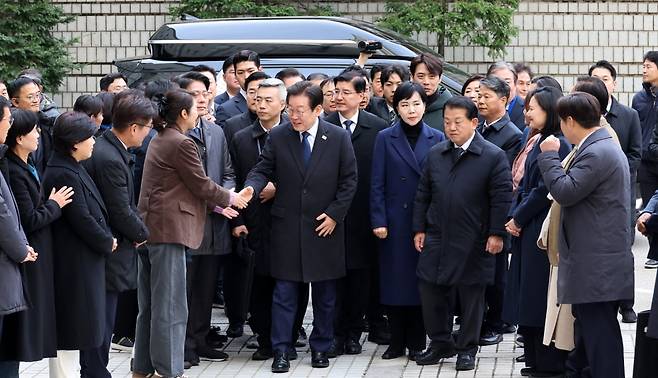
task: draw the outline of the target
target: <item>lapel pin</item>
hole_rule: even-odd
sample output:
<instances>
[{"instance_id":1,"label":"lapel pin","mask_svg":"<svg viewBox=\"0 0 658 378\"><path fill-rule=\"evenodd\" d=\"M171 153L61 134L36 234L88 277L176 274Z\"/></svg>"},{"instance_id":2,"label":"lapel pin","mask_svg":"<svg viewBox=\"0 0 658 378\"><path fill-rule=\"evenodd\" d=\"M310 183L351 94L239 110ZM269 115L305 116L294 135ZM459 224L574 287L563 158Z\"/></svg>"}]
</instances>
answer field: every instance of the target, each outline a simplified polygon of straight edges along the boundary
<instances>
[{"instance_id":1,"label":"lapel pin","mask_svg":"<svg viewBox=\"0 0 658 378\"><path fill-rule=\"evenodd\" d=\"M327 140L327 136L326 135L322 135L322 139L325 140Z\"/></svg>"}]
</instances>

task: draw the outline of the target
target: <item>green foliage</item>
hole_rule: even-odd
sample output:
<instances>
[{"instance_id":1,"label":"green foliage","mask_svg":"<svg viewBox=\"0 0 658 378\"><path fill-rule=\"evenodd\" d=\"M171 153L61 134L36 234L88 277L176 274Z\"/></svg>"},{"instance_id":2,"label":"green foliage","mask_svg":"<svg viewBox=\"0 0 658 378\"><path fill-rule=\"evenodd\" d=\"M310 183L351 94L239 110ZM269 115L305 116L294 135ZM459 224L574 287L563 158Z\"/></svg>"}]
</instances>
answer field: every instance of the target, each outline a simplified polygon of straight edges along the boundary
<instances>
[{"instance_id":1,"label":"green foliage","mask_svg":"<svg viewBox=\"0 0 658 378\"><path fill-rule=\"evenodd\" d=\"M325 16L335 16L340 15L327 6L316 5L301 1L265 0L181 0L179 6L172 7L170 11L172 15L177 18L184 14L188 14L200 18L227 18L243 16L267 17L276 16L298 16L302 15Z\"/></svg>"},{"instance_id":2,"label":"green foliage","mask_svg":"<svg viewBox=\"0 0 658 378\"><path fill-rule=\"evenodd\" d=\"M417 0L411 3L399 0L387 0L386 6L387 14L379 20L379 24L406 35L422 32L436 33L439 38L440 53L443 49L442 42L446 42L451 45L456 45L463 41L470 44L488 47L490 57L495 58L503 55L506 47L514 36L518 34L518 30L513 24L513 13L518 8L519 0Z\"/></svg>"},{"instance_id":3,"label":"green foliage","mask_svg":"<svg viewBox=\"0 0 658 378\"><path fill-rule=\"evenodd\" d=\"M71 70L78 67L73 62L66 49L77 41L73 40L67 41L53 37L51 32L58 24L71 22L73 17L65 15L62 9L47 0L15 1L8 0L0 0L0 79L11 80L17 76L21 70L28 68L36 68L43 74L44 86L50 91L56 91L66 74Z\"/></svg>"}]
</instances>

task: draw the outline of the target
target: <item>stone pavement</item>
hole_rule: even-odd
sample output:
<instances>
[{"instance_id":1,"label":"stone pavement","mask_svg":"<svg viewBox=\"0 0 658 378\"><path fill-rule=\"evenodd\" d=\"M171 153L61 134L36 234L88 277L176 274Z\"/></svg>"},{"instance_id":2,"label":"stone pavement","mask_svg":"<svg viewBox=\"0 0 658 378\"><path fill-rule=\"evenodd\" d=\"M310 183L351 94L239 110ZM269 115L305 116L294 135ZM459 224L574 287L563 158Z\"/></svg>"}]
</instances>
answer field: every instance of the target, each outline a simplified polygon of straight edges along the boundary
<instances>
[{"instance_id":1,"label":"stone pavement","mask_svg":"<svg viewBox=\"0 0 658 378\"><path fill-rule=\"evenodd\" d=\"M454 369L456 358L449 359L438 365L421 367L403 357L392 360L382 360L381 355L387 348L366 341L363 336L363 353L355 356L344 355L330 360L331 366L326 369L313 369L310 365L310 352L308 348L298 348L300 359L291 362L291 371L287 374L277 374L276 377L374 377L378 378L399 377L460 377L521 377L520 370L525 365L515 362L514 357L519 356L523 351L514 344L515 335L505 335L503 341L499 345L480 347L475 371L457 373ZM269 377L274 375L270 372L271 361L250 361L253 350L247 348L247 343L253 339L250 329L246 326L244 337L230 340L224 349L230 356L230 360L223 362L214 362L202 361L199 366L186 370L185 374L189 377L209 378L214 377ZM636 311L649 309L656 271L643 268L648 247L647 240L638 234L633 248L636 268ZM635 324L621 324L624 346L624 356L627 378L632 376L635 334ZM130 353L112 351L109 366L113 377L130 377ZM21 364L20 378L48 377L48 365L46 361ZM228 321L221 310L213 310L213 323L225 329ZM310 334L312 317L309 305L305 321L306 331Z\"/></svg>"}]
</instances>

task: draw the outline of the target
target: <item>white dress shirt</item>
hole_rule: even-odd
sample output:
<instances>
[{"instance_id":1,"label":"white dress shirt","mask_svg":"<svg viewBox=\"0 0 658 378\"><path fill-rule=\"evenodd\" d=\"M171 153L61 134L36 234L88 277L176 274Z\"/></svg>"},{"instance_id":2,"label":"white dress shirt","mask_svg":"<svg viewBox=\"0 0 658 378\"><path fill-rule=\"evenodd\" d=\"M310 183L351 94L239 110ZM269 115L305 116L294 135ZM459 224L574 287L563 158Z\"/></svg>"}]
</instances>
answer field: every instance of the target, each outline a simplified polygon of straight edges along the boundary
<instances>
[{"instance_id":1,"label":"white dress shirt","mask_svg":"<svg viewBox=\"0 0 658 378\"><path fill-rule=\"evenodd\" d=\"M311 128L306 131L310 134L307 139L309 143L311 151L313 150L314 142L318 131L319 119L316 119L316 120ZM299 133L301 143L303 140L303 132Z\"/></svg>"},{"instance_id":2,"label":"white dress shirt","mask_svg":"<svg viewBox=\"0 0 658 378\"><path fill-rule=\"evenodd\" d=\"M469 139L464 143L460 146L454 143L453 144L455 148L462 148L465 153L473 140L475 135L475 133L473 133Z\"/></svg>"},{"instance_id":3,"label":"white dress shirt","mask_svg":"<svg viewBox=\"0 0 658 378\"><path fill-rule=\"evenodd\" d=\"M358 121L359 112L358 111L350 118L348 119L352 121L352 123L350 126L350 132L353 133L357 125ZM344 122L349 118L345 118L340 112L338 114L341 125L340 125L342 129L346 128Z\"/></svg>"}]
</instances>

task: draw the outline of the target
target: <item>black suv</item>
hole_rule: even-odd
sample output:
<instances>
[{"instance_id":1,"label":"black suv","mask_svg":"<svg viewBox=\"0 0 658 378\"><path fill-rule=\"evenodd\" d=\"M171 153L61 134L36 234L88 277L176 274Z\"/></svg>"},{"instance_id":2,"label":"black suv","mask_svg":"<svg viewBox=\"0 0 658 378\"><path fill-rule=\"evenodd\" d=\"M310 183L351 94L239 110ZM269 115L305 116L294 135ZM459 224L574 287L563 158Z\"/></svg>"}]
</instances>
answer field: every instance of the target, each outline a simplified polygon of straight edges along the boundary
<instances>
[{"instance_id":1,"label":"black suv","mask_svg":"<svg viewBox=\"0 0 658 378\"><path fill-rule=\"evenodd\" d=\"M120 72L127 76L130 86L159 77L168 78L187 71L196 64L206 64L220 71L224 59L238 50L247 49L259 52L264 70L271 75L284 68L293 67L305 74L321 72L334 76L347 66L354 63L359 54L358 42L366 40L380 41L383 48L369 59L367 67L377 63L409 65L410 60L420 52L436 53L397 33L381 29L370 23L337 17L273 17L269 18L244 18L184 21L165 24L153 34L149 41L150 57L146 57L118 60L114 62ZM442 85L454 93L459 93L468 74L452 65L445 63Z\"/></svg>"}]
</instances>

